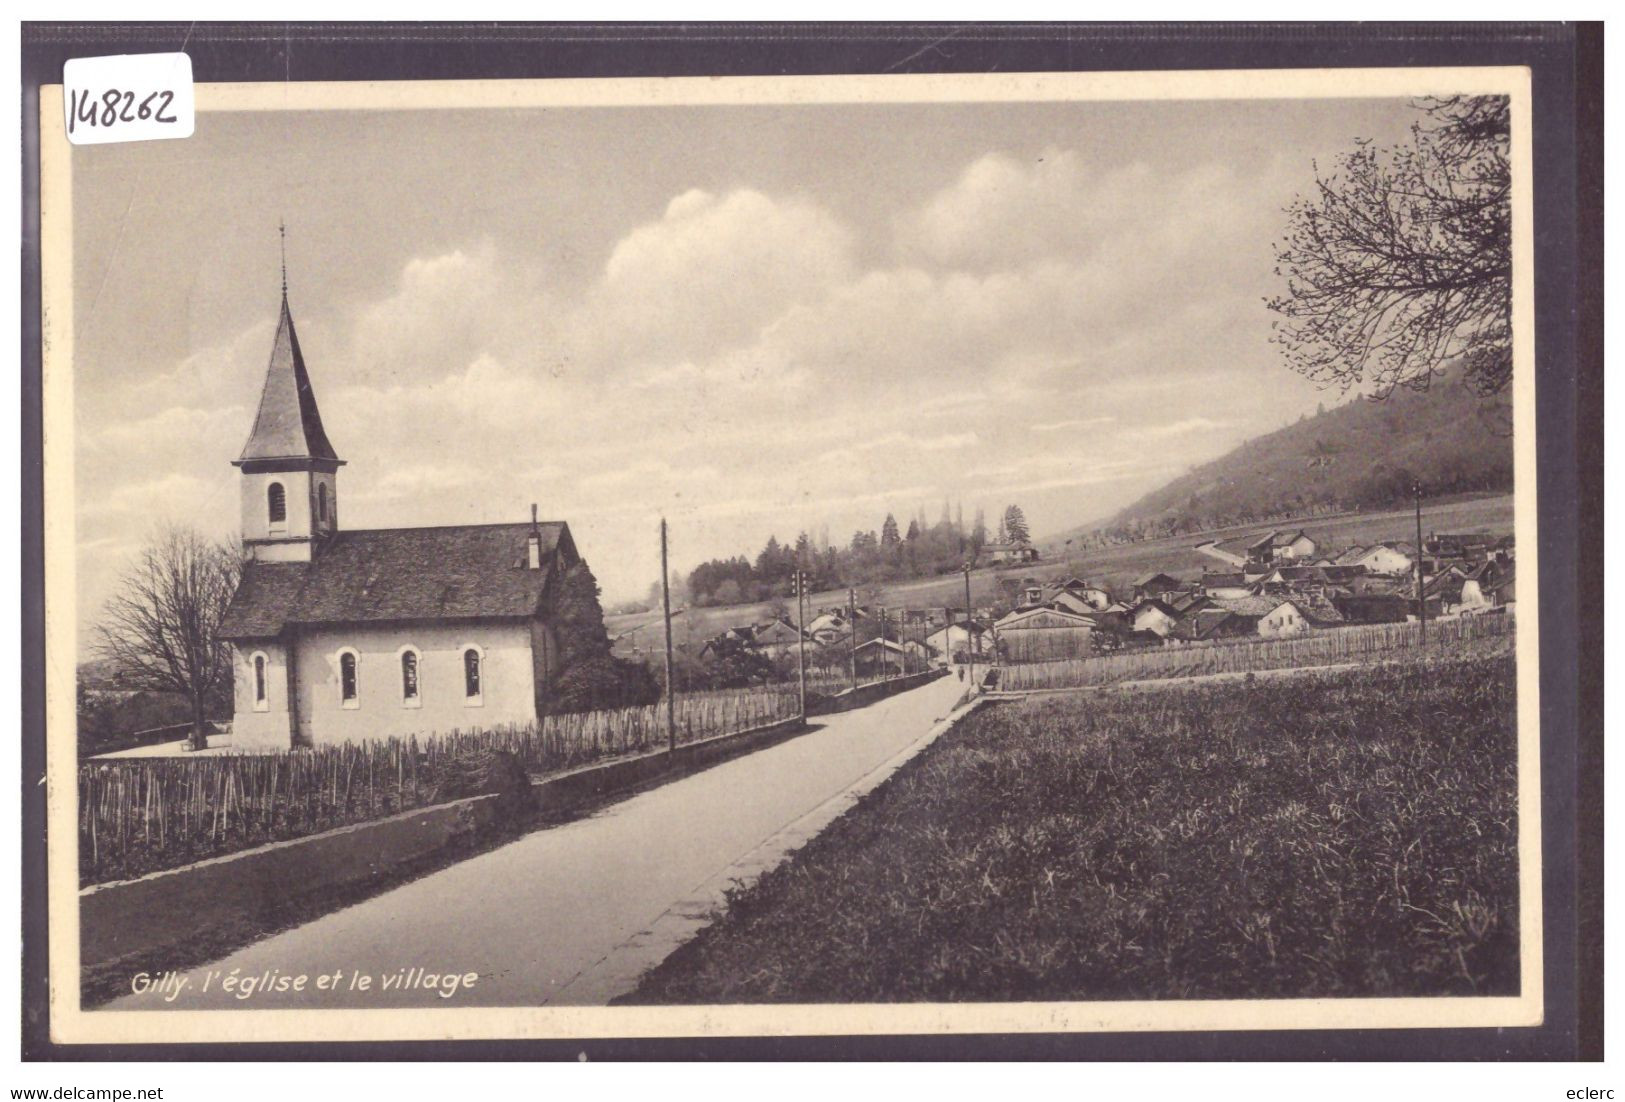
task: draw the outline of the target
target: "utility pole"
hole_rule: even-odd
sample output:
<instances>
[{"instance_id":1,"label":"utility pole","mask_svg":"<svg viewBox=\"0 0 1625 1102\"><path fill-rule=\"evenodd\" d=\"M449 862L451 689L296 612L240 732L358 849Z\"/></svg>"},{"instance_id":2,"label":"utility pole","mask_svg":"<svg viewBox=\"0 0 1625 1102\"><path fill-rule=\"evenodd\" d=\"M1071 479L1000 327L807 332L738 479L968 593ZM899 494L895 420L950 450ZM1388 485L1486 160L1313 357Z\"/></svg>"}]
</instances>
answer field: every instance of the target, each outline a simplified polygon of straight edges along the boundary
<instances>
[{"instance_id":1,"label":"utility pole","mask_svg":"<svg viewBox=\"0 0 1625 1102\"><path fill-rule=\"evenodd\" d=\"M851 670L851 686L854 691L858 688L857 663L856 616L855 595L855 587L849 587L849 643Z\"/></svg>"},{"instance_id":2,"label":"utility pole","mask_svg":"<svg viewBox=\"0 0 1625 1102\"><path fill-rule=\"evenodd\" d=\"M798 671L800 714L804 719L806 715L806 677L804 616L806 576L798 566L792 576L792 587L798 600L797 609L798 653Z\"/></svg>"},{"instance_id":3,"label":"utility pole","mask_svg":"<svg viewBox=\"0 0 1625 1102\"><path fill-rule=\"evenodd\" d=\"M889 679L889 664L887 656L887 611L885 606L879 606L879 660L881 668L881 678L883 682Z\"/></svg>"},{"instance_id":4,"label":"utility pole","mask_svg":"<svg viewBox=\"0 0 1625 1102\"><path fill-rule=\"evenodd\" d=\"M1426 614L1424 584L1424 550L1422 540L1421 506L1422 494L1422 485L1419 479L1413 483L1415 506L1417 569L1417 595L1420 645L1425 651L1426 641Z\"/></svg>"},{"instance_id":5,"label":"utility pole","mask_svg":"<svg viewBox=\"0 0 1625 1102\"><path fill-rule=\"evenodd\" d=\"M970 580L971 564L968 560L963 567L965 590L966 610L965 631L967 638L967 651L969 666L969 682L973 692L975 687L975 647L973 610L971 602L971 591Z\"/></svg>"},{"instance_id":6,"label":"utility pole","mask_svg":"<svg viewBox=\"0 0 1625 1102\"><path fill-rule=\"evenodd\" d=\"M663 516L660 525L661 549L663 617L664 621L666 704L668 739L668 752L674 751L676 747L675 704L675 687L673 677L673 647L671 625L671 610L668 563L667 522Z\"/></svg>"}]
</instances>

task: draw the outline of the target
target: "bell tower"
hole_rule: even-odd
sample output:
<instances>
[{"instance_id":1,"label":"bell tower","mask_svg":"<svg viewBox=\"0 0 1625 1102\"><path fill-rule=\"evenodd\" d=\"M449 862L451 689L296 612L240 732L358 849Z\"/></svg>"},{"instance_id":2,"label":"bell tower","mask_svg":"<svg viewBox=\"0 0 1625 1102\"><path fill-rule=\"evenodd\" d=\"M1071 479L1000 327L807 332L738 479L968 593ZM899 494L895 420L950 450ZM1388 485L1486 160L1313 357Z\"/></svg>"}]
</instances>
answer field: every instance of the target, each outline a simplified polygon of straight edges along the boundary
<instances>
[{"instance_id":1,"label":"bell tower","mask_svg":"<svg viewBox=\"0 0 1625 1102\"><path fill-rule=\"evenodd\" d=\"M284 246L280 316L253 429L241 456L233 462L241 474L241 534L246 556L257 561L286 562L311 561L325 539L337 530L336 470L342 465L325 433L288 305Z\"/></svg>"}]
</instances>

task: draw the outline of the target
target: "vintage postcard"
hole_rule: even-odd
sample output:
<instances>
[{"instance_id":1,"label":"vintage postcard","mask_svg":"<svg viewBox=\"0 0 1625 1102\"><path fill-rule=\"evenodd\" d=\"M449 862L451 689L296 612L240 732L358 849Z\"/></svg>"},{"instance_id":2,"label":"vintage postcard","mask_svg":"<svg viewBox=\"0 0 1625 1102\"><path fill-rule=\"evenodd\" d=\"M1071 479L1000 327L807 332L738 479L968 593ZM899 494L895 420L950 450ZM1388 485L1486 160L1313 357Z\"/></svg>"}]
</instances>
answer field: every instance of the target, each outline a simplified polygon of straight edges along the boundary
<instances>
[{"instance_id":1,"label":"vintage postcard","mask_svg":"<svg viewBox=\"0 0 1625 1102\"><path fill-rule=\"evenodd\" d=\"M41 103L51 1034L57 1042L213 1042L1530 1026L1542 1021L1530 75L1522 67L1357 70L196 85L189 136L168 135L145 103L47 87ZM130 111L158 140L76 139Z\"/></svg>"}]
</instances>

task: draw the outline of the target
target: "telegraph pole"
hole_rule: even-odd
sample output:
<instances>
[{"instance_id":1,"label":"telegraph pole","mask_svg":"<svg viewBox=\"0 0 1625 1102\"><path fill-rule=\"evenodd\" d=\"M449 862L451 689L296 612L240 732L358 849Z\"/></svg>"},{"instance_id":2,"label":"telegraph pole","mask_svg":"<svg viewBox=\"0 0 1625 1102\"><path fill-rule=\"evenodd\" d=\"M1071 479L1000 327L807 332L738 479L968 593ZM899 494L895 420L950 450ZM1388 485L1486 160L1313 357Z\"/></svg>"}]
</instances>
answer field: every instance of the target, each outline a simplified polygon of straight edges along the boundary
<instances>
[{"instance_id":1,"label":"telegraph pole","mask_svg":"<svg viewBox=\"0 0 1625 1102\"><path fill-rule=\"evenodd\" d=\"M675 705L675 687L673 677L673 647L671 625L671 610L668 563L667 522L663 516L660 524L664 634L665 649L666 713L668 736L668 752L676 749Z\"/></svg>"},{"instance_id":2,"label":"telegraph pole","mask_svg":"<svg viewBox=\"0 0 1625 1102\"><path fill-rule=\"evenodd\" d=\"M804 719L806 715L806 679L804 613L806 581L806 576L797 566L792 578L792 585L798 600L797 609L798 655L798 672L800 713Z\"/></svg>"},{"instance_id":3,"label":"telegraph pole","mask_svg":"<svg viewBox=\"0 0 1625 1102\"><path fill-rule=\"evenodd\" d=\"M854 691L858 688L856 622L855 587L849 587L849 643L851 671L851 686Z\"/></svg>"},{"instance_id":4,"label":"telegraph pole","mask_svg":"<svg viewBox=\"0 0 1625 1102\"><path fill-rule=\"evenodd\" d=\"M879 657L881 668L881 678L883 682L889 680L889 666L887 658L887 609L883 606L879 606Z\"/></svg>"},{"instance_id":5,"label":"telegraph pole","mask_svg":"<svg viewBox=\"0 0 1625 1102\"><path fill-rule=\"evenodd\" d=\"M1417 593L1420 645L1425 651L1426 641L1426 613L1424 587L1424 550L1422 542L1421 504L1422 496L1422 485L1419 479L1413 483L1415 507L1417 566Z\"/></svg>"},{"instance_id":6,"label":"telegraph pole","mask_svg":"<svg viewBox=\"0 0 1625 1102\"><path fill-rule=\"evenodd\" d=\"M963 567L966 607L966 619L965 628L967 639L967 652L969 664L969 680L972 692L975 687L975 647L973 611L971 601L971 589L970 580L971 564L968 560Z\"/></svg>"}]
</instances>

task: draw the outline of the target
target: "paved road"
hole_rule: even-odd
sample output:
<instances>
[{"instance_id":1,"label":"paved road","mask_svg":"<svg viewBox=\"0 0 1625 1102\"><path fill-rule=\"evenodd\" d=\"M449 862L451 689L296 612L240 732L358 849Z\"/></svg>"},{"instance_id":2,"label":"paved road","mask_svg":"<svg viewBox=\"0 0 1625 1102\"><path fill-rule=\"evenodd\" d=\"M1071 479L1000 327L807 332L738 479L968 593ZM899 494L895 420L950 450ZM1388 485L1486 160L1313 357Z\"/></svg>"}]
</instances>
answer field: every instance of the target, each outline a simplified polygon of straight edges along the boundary
<instances>
[{"instance_id":1,"label":"paved road","mask_svg":"<svg viewBox=\"0 0 1625 1102\"><path fill-rule=\"evenodd\" d=\"M851 713L819 718L816 730L627 799L583 820L537 831L514 842L273 937L185 975L191 984L170 1002L150 994L125 996L108 1009L600 1005L635 985L636 979L701 927L731 881L751 878L813 834L924 745L936 721L947 715L964 686L951 676ZM304 992L266 990L242 1000L222 990L220 981L236 968L238 976L308 975ZM477 974L477 980L448 998L427 987L382 989L383 977L403 974L435 976ZM315 990L315 977L341 975L328 991ZM372 976L371 990L351 989L356 974ZM198 992L210 971L217 975L207 993Z\"/></svg>"}]
</instances>

